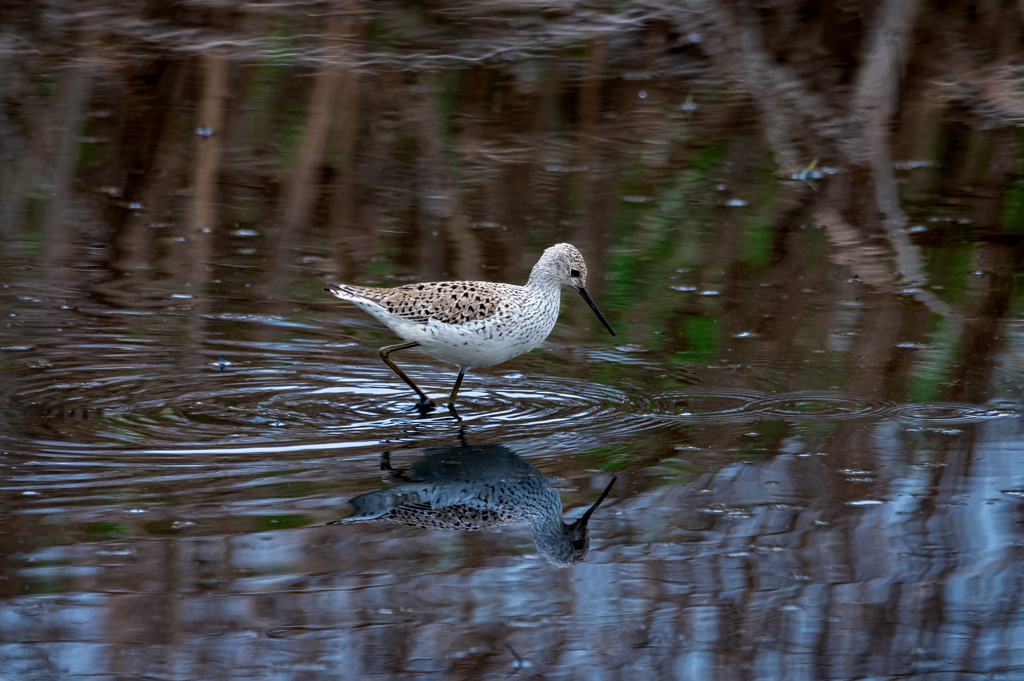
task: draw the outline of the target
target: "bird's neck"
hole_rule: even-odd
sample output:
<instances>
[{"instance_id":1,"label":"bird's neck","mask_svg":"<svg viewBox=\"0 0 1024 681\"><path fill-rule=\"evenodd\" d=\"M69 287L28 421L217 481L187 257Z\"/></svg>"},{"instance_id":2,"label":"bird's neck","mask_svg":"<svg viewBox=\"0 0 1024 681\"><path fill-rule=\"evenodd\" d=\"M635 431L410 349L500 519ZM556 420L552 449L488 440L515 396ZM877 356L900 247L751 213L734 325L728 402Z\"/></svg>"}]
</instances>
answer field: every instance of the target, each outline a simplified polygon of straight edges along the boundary
<instances>
[{"instance_id":1,"label":"bird's neck","mask_svg":"<svg viewBox=\"0 0 1024 681\"><path fill-rule=\"evenodd\" d=\"M553 537L563 535L563 509L559 493L551 487L547 479L542 478L537 481L540 485L539 489L532 491L528 514L528 522L535 537L539 535Z\"/></svg>"},{"instance_id":2,"label":"bird's neck","mask_svg":"<svg viewBox=\"0 0 1024 681\"><path fill-rule=\"evenodd\" d=\"M532 305L549 311L551 318L551 327L553 327L561 305L561 284L556 280L540 277L532 277L524 289L526 298L530 300ZM550 327L542 334L545 338L550 331Z\"/></svg>"},{"instance_id":3,"label":"bird's neck","mask_svg":"<svg viewBox=\"0 0 1024 681\"><path fill-rule=\"evenodd\" d=\"M559 513L551 513L531 519L529 525L534 540L538 547L547 547L562 543L571 526L564 523L559 509Z\"/></svg>"},{"instance_id":4,"label":"bird's neck","mask_svg":"<svg viewBox=\"0 0 1024 681\"><path fill-rule=\"evenodd\" d=\"M554 260L549 258L545 254L535 265L532 270L527 285L528 288L545 290L550 289L561 289L561 282L557 273Z\"/></svg>"}]
</instances>

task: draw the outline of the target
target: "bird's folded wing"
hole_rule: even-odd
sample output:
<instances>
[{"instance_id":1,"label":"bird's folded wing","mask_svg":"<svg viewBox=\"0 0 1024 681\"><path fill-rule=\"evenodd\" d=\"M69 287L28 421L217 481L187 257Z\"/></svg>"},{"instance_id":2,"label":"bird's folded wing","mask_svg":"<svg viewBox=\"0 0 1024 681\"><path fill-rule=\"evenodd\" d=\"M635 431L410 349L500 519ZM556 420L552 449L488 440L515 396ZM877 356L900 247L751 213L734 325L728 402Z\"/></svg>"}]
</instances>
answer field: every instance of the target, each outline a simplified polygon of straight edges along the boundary
<instances>
[{"instance_id":1,"label":"bird's folded wing","mask_svg":"<svg viewBox=\"0 0 1024 681\"><path fill-rule=\"evenodd\" d=\"M510 310L520 286L482 282L453 281L413 284L392 288L374 288L330 283L330 291L337 297L354 302L367 301L380 305L387 313L414 323L425 324L432 319L442 323L458 325L492 316Z\"/></svg>"},{"instance_id":2,"label":"bird's folded wing","mask_svg":"<svg viewBox=\"0 0 1024 681\"><path fill-rule=\"evenodd\" d=\"M436 283L411 284L387 290L387 294L375 301L386 308L388 312L412 322L426 323L431 319L444 323L457 325L493 316L509 306L509 299L501 294L496 285L479 282L440 282Z\"/></svg>"}]
</instances>

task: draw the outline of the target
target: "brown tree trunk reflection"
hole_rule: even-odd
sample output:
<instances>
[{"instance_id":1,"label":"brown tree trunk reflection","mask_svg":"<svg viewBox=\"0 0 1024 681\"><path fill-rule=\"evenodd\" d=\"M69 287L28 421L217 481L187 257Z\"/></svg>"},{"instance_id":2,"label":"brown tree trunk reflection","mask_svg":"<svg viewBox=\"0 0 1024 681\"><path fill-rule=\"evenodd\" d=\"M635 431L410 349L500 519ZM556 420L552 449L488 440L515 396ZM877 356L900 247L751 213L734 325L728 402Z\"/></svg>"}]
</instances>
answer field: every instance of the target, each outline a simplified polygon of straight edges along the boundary
<instances>
[{"instance_id":1,"label":"brown tree trunk reflection","mask_svg":"<svg viewBox=\"0 0 1024 681\"><path fill-rule=\"evenodd\" d=\"M181 114L176 106L159 106L160 102L178 103L182 98L188 75L186 64L176 61L168 61L149 65L149 69L140 75L142 82L152 78L156 80L151 90L143 86L139 102L133 102L122 140L124 200L114 208L111 220L114 231L112 240L115 250L109 265L119 273L133 275L136 280L148 278L152 274L156 252L152 223L168 210L167 199L174 189L174 184L181 181L180 168L184 160L182 151L192 140L192 136L180 140L182 130L191 126L182 125Z\"/></svg>"},{"instance_id":2,"label":"brown tree trunk reflection","mask_svg":"<svg viewBox=\"0 0 1024 681\"><path fill-rule=\"evenodd\" d=\"M225 55L214 50L203 55L200 61L203 78L203 86L199 112L196 121L197 148L193 180L193 197L189 218L185 230L185 241L182 275L193 285L195 295L201 294L209 278L209 271L217 214L218 183L223 149L225 110L228 93L228 64Z\"/></svg>"},{"instance_id":3,"label":"brown tree trunk reflection","mask_svg":"<svg viewBox=\"0 0 1024 681\"><path fill-rule=\"evenodd\" d=\"M330 206L330 246L341 280L350 282L360 273L363 264L372 250L372 233L361 222L357 154L361 99L359 70L354 66L363 50L362 27L353 23L346 30L347 39L342 45L342 55L346 57L349 64L343 71L337 90L334 111L333 142L336 158L336 175L333 186L334 193Z\"/></svg>"},{"instance_id":4,"label":"brown tree trunk reflection","mask_svg":"<svg viewBox=\"0 0 1024 681\"><path fill-rule=\"evenodd\" d=\"M68 212L78 160L78 140L82 123L82 119L91 89L95 66L86 59L66 67L62 75L59 99L61 103L61 129L58 146L55 152L52 192L45 214L43 226L43 247L42 262L45 267L59 269L68 264L75 233L73 220L69 219ZM67 275L54 273L55 278L60 279Z\"/></svg>"},{"instance_id":5,"label":"brown tree trunk reflection","mask_svg":"<svg viewBox=\"0 0 1024 681\"><path fill-rule=\"evenodd\" d=\"M454 213L455 203L444 154L444 142L441 137L442 114L439 110L439 85L434 74L424 74L419 78L418 87L421 93L414 105L413 121L417 128L417 135L420 146L416 164L416 202L417 274L429 282L445 278L445 248L447 237L447 223Z\"/></svg>"},{"instance_id":6,"label":"brown tree trunk reflection","mask_svg":"<svg viewBox=\"0 0 1024 681\"><path fill-rule=\"evenodd\" d=\"M296 161L290 173L283 199L283 222L272 241L273 272L268 283L272 286L281 284L291 249L307 231L308 225L321 185L319 177L324 162L329 132L337 116L338 95L341 91L348 99L341 104L346 112L354 105L352 95L354 90L348 82L353 78L355 57L352 41L358 37L360 27L339 17L330 20L324 41L326 47L324 60L314 76L307 109L305 126ZM342 121L349 126L355 122L355 116L350 114Z\"/></svg>"}]
</instances>

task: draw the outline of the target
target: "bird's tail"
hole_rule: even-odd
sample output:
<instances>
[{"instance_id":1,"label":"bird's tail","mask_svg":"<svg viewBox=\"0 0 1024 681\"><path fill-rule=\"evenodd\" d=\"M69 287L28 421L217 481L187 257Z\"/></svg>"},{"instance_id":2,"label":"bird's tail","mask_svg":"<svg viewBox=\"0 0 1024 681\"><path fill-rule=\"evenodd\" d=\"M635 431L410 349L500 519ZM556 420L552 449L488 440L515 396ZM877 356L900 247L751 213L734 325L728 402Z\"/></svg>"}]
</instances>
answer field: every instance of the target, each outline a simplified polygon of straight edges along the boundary
<instances>
[{"instance_id":1,"label":"bird's tail","mask_svg":"<svg viewBox=\"0 0 1024 681\"><path fill-rule=\"evenodd\" d=\"M376 302L380 297L380 289L376 289L364 287L328 282L329 288L324 289L336 297L347 301L368 300Z\"/></svg>"},{"instance_id":2,"label":"bird's tail","mask_svg":"<svg viewBox=\"0 0 1024 681\"><path fill-rule=\"evenodd\" d=\"M356 522L376 520L386 515L392 510L405 506L429 503L429 491L416 487L401 486L367 493L352 498L349 503L353 510L351 514L337 521L327 524L344 524Z\"/></svg>"}]
</instances>

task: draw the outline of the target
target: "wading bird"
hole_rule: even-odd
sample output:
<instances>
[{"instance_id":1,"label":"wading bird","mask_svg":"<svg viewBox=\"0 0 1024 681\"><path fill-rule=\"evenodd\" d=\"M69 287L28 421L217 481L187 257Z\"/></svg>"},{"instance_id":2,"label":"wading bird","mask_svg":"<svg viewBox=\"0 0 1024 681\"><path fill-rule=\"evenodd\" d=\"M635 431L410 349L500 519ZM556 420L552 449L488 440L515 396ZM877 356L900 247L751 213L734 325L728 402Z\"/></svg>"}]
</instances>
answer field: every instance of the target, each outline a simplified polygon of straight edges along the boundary
<instances>
[{"instance_id":1,"label":"wading bird","mask_svg":"<svg viewBox=\"0 0 1024 681\"><path fill-rule=\"evenodd\" d=\"M559 315L562 285L578 291L611 334L616 335L586 290L587 268L581 253L572 245L563 243L547 248L534 266L526 286L474 281L459 281L411 284L393 288L372 288L332 283L326 291L361 308L386 325L407 342L380 348L381 359L421 397L418 406L422 409L433 407L433 402L388 356L395 351L416 348L427 355L459 367L459 373L449 399L452 409L466 370L496 365L536 348L551 332Z\"/></svg>"}]
</instances>

